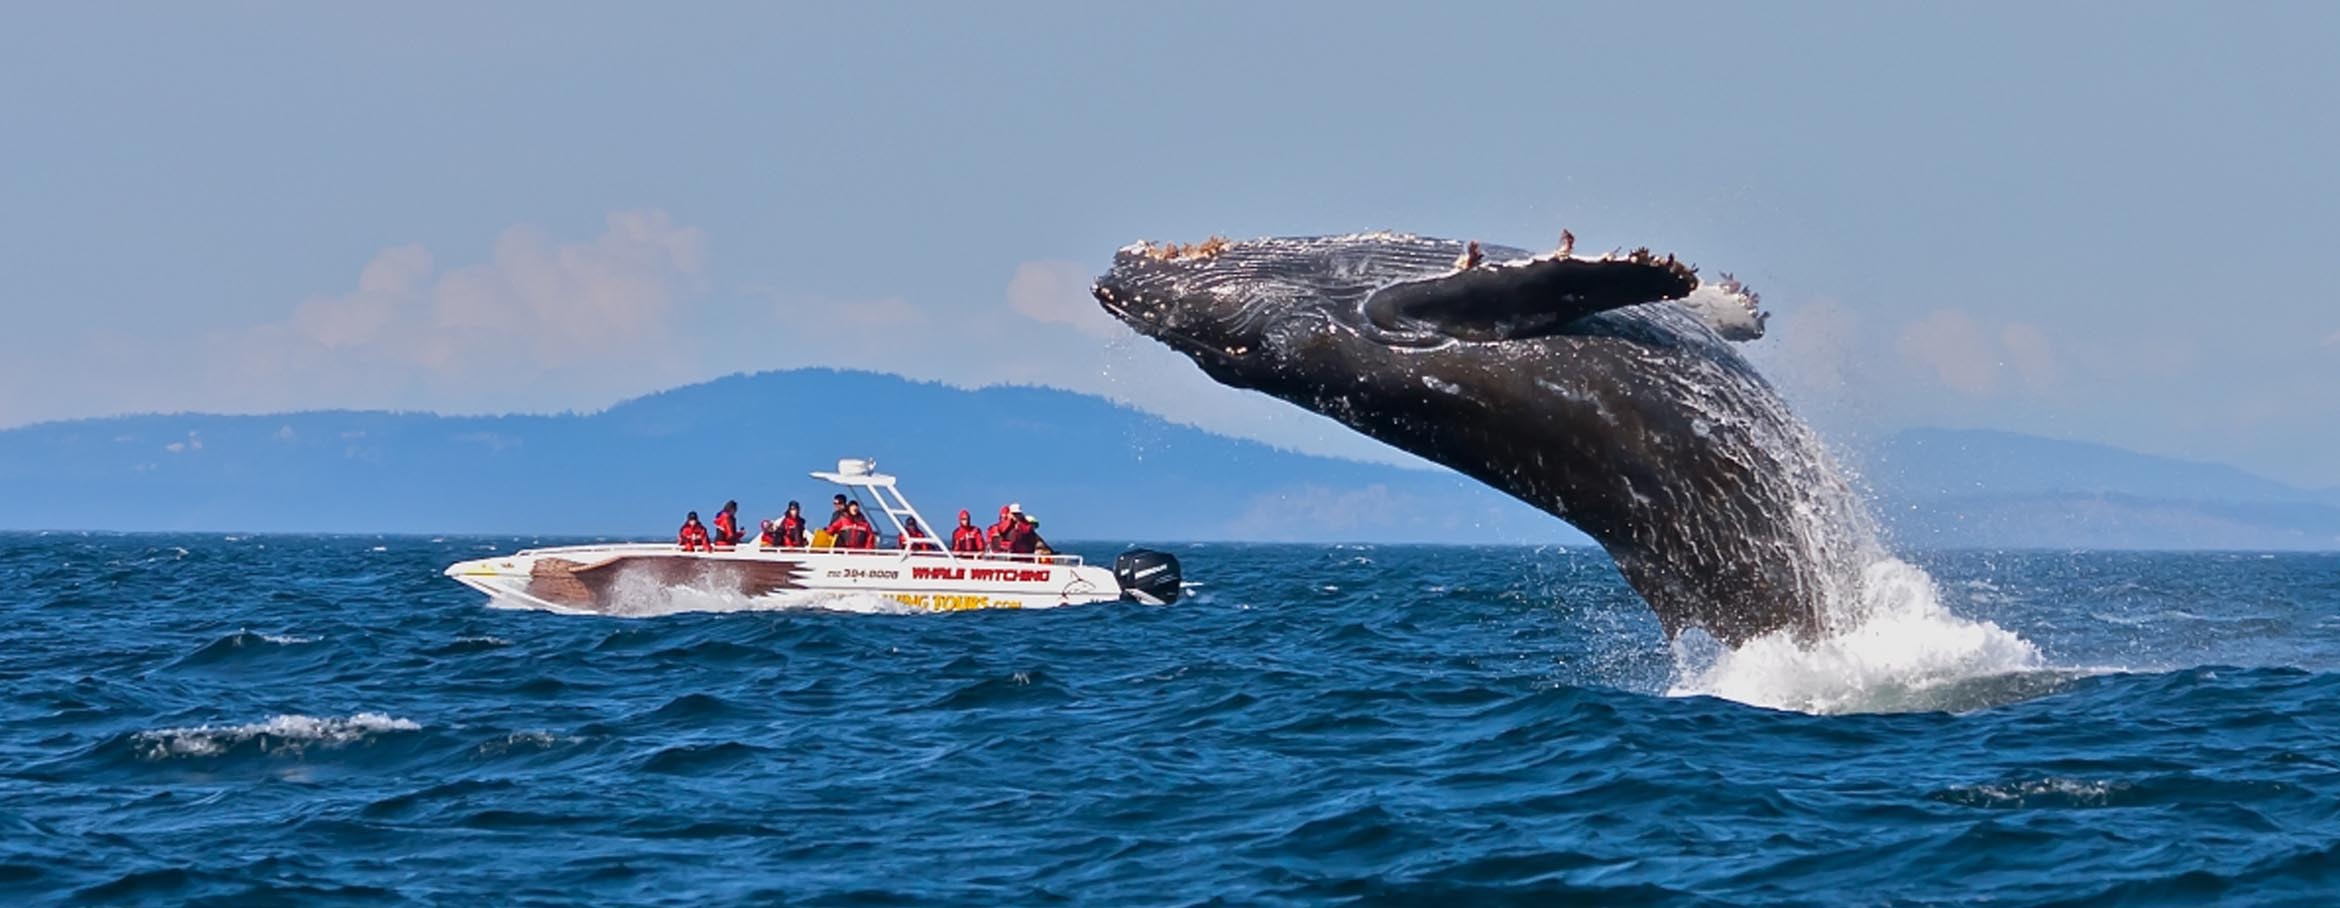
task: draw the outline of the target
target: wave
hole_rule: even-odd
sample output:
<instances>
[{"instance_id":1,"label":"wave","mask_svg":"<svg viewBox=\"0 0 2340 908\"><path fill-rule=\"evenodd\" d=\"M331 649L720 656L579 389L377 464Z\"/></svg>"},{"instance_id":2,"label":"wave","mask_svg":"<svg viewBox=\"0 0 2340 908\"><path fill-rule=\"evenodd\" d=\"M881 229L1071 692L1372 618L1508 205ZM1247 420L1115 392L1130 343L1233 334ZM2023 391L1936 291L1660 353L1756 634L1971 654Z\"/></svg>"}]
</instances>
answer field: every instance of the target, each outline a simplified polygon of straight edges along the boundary
<instances>
[{"instance_id":1,"label":"wave","mask_svg":"<svg viewBox=\"0 0 2340 908\"><path fill-rule=\"evenodd\" d=\"M150 760L220 757L247 750L263 754L296 754L310 747L339 748L389 733L419 731L423 726L413 721L376 712L363 712L344 717L320 718L296 714L281 714L263 722L229 726L204 725L137 732L131 741L140 758Z\"/></svg>"},{"instance_id":2,"label":"wave","mask_svg":"<svg viewBox=\"0 0 2340 908\"><path fill-rule=\"evenodd\" d=\"M293 647L300 647L319 642L320 638L293 634L270 634L254 632L248 629L240 629L235 632L213 639L175 661L174 667L192 668L222 664L248 664L254 660L270 658Z\"/></svg>"},{"instance_id":3,"label":"wave","mask_svg":"<svg viewBox=\"0 0 2340 908\"><path fill-rule=\"evenodd\" d=\"M452 641L422 649L423 654L434 656L454 656L500 649L511 646L511 641L491 635L467 635L455 637Z\"/></svg>"}]
</instances>

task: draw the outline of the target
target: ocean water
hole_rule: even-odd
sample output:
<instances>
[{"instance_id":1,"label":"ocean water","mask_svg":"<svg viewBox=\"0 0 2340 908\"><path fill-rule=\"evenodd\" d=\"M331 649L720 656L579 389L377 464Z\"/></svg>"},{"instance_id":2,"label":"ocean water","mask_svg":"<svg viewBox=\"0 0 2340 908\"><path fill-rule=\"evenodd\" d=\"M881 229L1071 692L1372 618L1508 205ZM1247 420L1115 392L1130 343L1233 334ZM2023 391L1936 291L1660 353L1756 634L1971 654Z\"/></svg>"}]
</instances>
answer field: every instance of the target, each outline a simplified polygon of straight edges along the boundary
<instances>
[{"instance_id":1,"label":"ocean water","mask_svg":"<svg viewBox=\"0 0 2340 908\"><path fill-rule=\"evenodd\" d=\"M445 564L539 539L12 535L0 550L0 899L9 904L1658 904L2332 904L2340 873L2340 555L1939 553L1874 567L1878 618L1821 647L1672 645L1598 552L1557 549L1204 545L1175 547L1197 589L1183 603L933 615L754 609L684 593L652 617L618 619L501 608L438 575Z\"/></svg>"}]
</instances>

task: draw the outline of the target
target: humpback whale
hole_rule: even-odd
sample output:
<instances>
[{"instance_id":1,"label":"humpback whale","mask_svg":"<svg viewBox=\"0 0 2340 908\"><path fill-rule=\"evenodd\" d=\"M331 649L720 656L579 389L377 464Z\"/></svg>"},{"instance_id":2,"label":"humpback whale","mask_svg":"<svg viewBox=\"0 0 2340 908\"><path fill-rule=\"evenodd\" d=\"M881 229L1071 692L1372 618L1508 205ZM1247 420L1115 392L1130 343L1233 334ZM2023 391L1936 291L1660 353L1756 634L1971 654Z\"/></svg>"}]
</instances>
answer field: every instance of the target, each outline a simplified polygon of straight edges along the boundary
<instances>
[{"instance_id":1,"label":"humpback whale","mask_svg":"<svg viewBox=\"0 0 2340 908\"><path fill-rule=\"evenodd\" d=\"M1124 247L1093 287L1094 298L1114 317L1190 358L1216 382L1268 394L1327 416L1380 441L1457 470L1571 523L1595 539L1657 616L1669 640L1694 627L1731 646L1781 631L1807 641L1831 631L1831 602L1847 601L1873 531L1846 533L1870 519L1817 440L1731 344L1762 336L1766 317L1755 294L1727 276L1707 283L1687 264L1646 251L1579 256L1572 235L1544 254L1463 241L1380 233Z\"/></svg>"}]
</instances>

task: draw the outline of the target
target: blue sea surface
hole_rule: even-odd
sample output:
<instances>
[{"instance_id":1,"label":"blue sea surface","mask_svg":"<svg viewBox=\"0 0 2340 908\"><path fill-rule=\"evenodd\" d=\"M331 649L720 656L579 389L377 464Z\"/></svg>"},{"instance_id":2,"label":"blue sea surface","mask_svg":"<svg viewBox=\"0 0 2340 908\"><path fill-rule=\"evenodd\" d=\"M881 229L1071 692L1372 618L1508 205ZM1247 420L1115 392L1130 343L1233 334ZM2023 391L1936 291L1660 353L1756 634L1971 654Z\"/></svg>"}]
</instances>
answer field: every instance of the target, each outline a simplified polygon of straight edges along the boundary
<instances>
[{"instance_id":1,"label":"blue sea surface","mask_svg":"<svg viewBox=\"0 0 2340 908\"><path fill-rule=\"evenodd\" d=\"M1807 712L1699 695L1691 666L1597 550L1209 545L1176 547L1195 592L1180 604L907 615L816 610L692 612L626 619L499 608L439 575L448 562L555 540L0 535L0 899L9 904L1003 904L2143 904L2324 905L2340 883L2340 555L1947 553L1919 556L1938 606L2026 641L2036 657L1930 660L1972 627L1922 623L1815 655L1740 665L1739 689L1791 692Z\"/></svg>"}]
</instances>

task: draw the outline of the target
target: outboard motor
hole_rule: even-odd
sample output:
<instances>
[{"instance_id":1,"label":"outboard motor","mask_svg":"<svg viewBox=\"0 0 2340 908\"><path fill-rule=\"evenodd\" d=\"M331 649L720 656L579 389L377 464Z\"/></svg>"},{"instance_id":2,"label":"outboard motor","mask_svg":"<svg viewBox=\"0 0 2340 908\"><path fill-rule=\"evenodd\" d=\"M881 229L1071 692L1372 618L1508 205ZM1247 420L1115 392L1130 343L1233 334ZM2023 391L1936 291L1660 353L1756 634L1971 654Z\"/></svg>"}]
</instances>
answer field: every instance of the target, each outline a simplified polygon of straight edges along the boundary
<instances>
[{"instance_id":1,"label":"outboard motor","mask_svg":"<svg viewBox=\"0 0 2340 908\"><path fill-rule=\"evenodd\" d=\"M1168 553L1143 549L1133 549L1117 556L1113 565L1113 572L1124 598L1151 605L1166 605L1175 602L1182 593L1182 573L1178 558Z\"/></svg>"}]
</instances>

